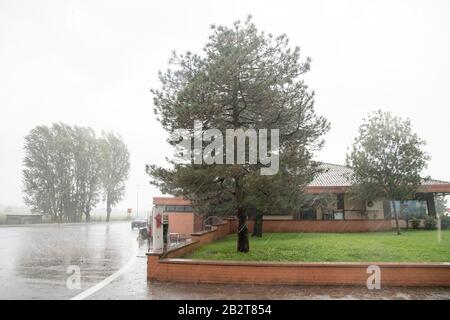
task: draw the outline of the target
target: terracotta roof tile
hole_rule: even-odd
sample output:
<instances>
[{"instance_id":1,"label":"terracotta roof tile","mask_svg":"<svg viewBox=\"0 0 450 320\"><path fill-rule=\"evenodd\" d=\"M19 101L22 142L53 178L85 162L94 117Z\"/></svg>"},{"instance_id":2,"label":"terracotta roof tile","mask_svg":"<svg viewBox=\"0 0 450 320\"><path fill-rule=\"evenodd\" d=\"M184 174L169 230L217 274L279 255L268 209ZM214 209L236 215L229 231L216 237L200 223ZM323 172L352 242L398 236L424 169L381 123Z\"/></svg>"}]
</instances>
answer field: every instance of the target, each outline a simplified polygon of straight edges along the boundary
<instances>
[{"instance_id":1,"label":"terracotta roof tile","mask_svg":"<svg viewBox=\"0 0 450 320\"><path fill-rule=\"evenodd\" d=\"M352 185L351 181L350 176L353 172L351 168L343 165L339 165L326 163L321 163L318 167L324 171L318 174L317 174L313 181L307 186L312 187L320 187L343 186L350 186Z\"/></svg>"},{"instance_id":2,"label":"terracotta roof tile","mask_svg":"<svg viewBox=\"0 0 450 320\"><path fill-rule=\"evenodd\" d=\"M347 166L327 163L320 163L319 168L323 169L323 172L317 174L313 181L307 187L348 187L352 185L351 176L353 172L352 168ZM445 185L450 184L450 182L432 179L423 179L422 183L424 186Z\"/></svg>"},{"instance_id":3,"label":"terracotta roof tile","mask_svg":"<svg viewBox=\"0 0 450 320\"><path fill-rule=\"evenodd\" d=\"M306 191L314 192L320 189L325 189L334 192L341 192L352 185L351 178L351 174L353 173L353 169L349 166L326 163L322 163L318 166L324 171L316 175L316 176L306 189ZM423 191L434 192L450 192L450 182L431 179L423 179L422 184L426 189ZM191 205L190 200L180 197L153 197L153 204L158 205Z\"/></svg>"}]
</instances>

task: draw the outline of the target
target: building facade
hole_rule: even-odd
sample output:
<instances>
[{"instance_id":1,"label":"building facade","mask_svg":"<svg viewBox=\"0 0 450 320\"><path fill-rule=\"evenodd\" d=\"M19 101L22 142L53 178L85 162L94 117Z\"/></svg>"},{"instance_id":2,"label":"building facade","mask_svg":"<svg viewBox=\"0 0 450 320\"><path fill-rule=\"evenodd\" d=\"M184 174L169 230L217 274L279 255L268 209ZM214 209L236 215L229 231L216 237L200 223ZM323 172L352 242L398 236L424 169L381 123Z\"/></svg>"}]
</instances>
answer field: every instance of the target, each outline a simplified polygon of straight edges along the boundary
<instances>
[{"instance_id":1,"label":"building facade","mask_svg":"<svg viewBox=\"0 0 450 320\"><path fill-rule=\"evenodd\" d=\"M310 214L309 218L315 220L345 220L368 219L393 219L394 205L401 220L407 220L414 217L418 218L422 218L426 215L436 216L435 196L450 194L450 182L431 179L424 179L421 186L416 194L413 198L406 201L400 201L385 199L379 199L367 202L357 198L349 192L352 185L351 176L353 172L352 168L346 166L326 163L321 163L322 172L318 174L305 190L306 193L310 195L320 197L332 195L336 197L336 201L329 207L324 210L323 208L316 208L314 214ZM401 222L405 226L405 221Z\"/></svg>"},{"instance_id":2,"label":"building facade","mask_svg":"<svg viewBox=\"0 0 450 320\"><path fill-rule=\"evenodd\" d=\"M153 197L153 212L158 211L163 213L163 219L167 221L169 226L169 233L176 234L190 235L203 229L203 218L194 212L190 201L181 197Z\"/></svg>"},{"instance_id":3,"label":"building facade","mask_svg":"<svg viewBox=\"0 0 450 320\"><path fill-rule=\"evenodd\" d=\"M420 188L414 197L406 201L394 201L387 199L378 199L367 202L357 198L349 192L352 185L351 176L353 172L352 168L342 165L323 163L319 166L323 169L305 189L305 193L312 199L312 206L301 208L297 211L289 214L278 212L264 216L264 220L372 220L391 220L394 226L394 205L399 215L401 227L406 227L408 219L415 218L421 219L427 215L436 216L435 196L450 194L450 182L430 179L424 179ZM173 233L188 234L202 230L204 226L204 218L194 213L190 201L181 197L154 197L153 202L155 207L161 208L169 221L169 232ZM326 206L322 203L326 198ZM248 213L251 219L252 213Z\"/></svg>"}]
</instances>

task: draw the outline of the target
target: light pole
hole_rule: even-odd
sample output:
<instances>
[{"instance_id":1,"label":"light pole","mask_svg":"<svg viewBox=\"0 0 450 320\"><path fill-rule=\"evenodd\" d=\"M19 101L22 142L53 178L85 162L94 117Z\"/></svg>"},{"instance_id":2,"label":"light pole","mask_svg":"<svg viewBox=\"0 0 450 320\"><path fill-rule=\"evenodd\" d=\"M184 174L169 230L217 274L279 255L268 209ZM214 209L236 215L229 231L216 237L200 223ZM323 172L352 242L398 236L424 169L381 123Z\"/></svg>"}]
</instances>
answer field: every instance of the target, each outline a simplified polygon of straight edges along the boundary
<instances>
[{"instance_id":1,"label":"light pole","mask_svg":"<svg viewBox=\"0 0 450 320\"><path fill-rule=\"evenodd\" d=\"M137 198L136 213L136 218L138 218L139 214L139 183L137 186Z\"/></svg>"}]
</instances>

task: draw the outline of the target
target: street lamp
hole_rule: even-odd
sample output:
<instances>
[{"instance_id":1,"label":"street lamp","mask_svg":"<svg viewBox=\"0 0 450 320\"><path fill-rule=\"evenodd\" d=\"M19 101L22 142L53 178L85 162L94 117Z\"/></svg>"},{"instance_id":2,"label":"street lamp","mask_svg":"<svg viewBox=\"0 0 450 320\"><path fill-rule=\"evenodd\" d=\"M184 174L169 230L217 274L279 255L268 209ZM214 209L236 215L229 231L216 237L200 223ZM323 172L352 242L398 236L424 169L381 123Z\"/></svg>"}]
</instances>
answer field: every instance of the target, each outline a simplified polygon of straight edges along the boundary
<instances>
[{"instance_id":1,"label":"street lamp","mask_svg":"<svg viewBox=\"0 0 450 320\"><path fill-rule=\"evenodd\" d=\"M139 215L139 187L140 187L138 183L137 188L137 198L136 213L136 219Z\"/></svg>"}]
</instances>

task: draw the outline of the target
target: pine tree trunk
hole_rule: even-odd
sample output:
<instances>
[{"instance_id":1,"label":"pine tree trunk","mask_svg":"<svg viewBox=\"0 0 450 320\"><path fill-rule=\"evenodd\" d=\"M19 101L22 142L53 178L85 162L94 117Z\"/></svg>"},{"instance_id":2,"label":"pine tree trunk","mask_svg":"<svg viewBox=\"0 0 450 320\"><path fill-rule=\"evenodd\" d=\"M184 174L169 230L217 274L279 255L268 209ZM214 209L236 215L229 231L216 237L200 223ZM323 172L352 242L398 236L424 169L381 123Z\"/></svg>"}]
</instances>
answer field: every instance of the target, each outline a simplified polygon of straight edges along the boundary
<instances>
[{"instance_id":1,"label":"pine tree trunk","mask_svg":"<svg viewBox=\"0 0 450 320\"><path fill-rule=\"evenodd\" d=\"M257 213L255 217L254 225L253 230L252 236L258 237L262 237L262 230L263 218L263 214L261 213Z\"/></svg>"},{"instance_id":2,"label":"pine tree trunk","mask_svg":"<svg viewBox=\"0 0 450 320\"><path fill-rule=\"evenodd\" d=\"M399 223L398 214L395 203L395 201L393 205L394 209L394 214L396 226L397 234L399 235L401 234L400 229Z\"/></svg>"},{"instance_id":3,"label":"pine tree trunk","mask_svg":"<svg viewBox=\"0 0 450 320\"><path fill-rule=\"evenodd\" d=\"M243 204L243 190L240 177L235 178L235 183L236 199L237 207L238 229L238 235L237 252L248 252L249 250L248 228L247 225L247 218Z\"/></svg>"},{"instance_id":4,"label":"pine tree trunk","mask_svg":"<svg viewBox=\"0 0 450 320\"><path fill-rule=\"evenodd\" d=\"M108 195L107 198L107 211L106 222L109 222L110 220L111 210L112 212L111 208L111 206Z\"/></svg>"},{"instance_id":5,"label":"pine tree trunk","mask_svg":"<svg viewBox=\"0 0 450 320\"><path fill-rule=\"evenodd\" d=\"M238 236L237 251L240 252L248 252L249 250L249 241L248 234L247 219L244 208L241 206L239 207L238 208Z\"/></svg>"}]
</instances>

